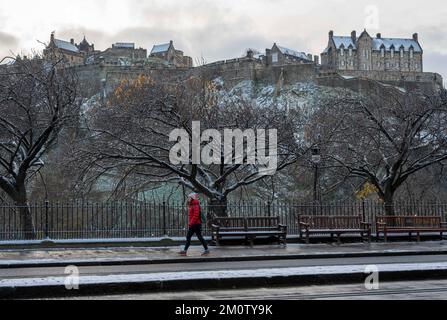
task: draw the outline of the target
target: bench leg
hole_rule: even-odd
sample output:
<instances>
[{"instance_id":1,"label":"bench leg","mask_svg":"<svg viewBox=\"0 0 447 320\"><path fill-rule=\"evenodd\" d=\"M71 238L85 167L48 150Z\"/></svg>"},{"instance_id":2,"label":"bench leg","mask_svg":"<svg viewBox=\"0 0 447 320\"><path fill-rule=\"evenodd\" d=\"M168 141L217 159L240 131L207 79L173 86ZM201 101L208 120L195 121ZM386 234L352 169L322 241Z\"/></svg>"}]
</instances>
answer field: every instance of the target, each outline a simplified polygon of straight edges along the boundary
<instances>
[{"instance_id":1,"label":"bench leg","mask_svg":"<svg viewBox=\"0 0 447 320\"><path fill-rule=\"evenodd\" d=\"M309 244L310 244L310 234L307 230L306 235L306 243Z\"/></svg>"},{"instance_id":2,"label":"bench leg","mask_svg":"<svg viewBox=\"0 0 447 320\"><path fill-rule=\"evenodd\" d=\"M337 234L337 244L340 245L341 243L341 234L339 234L341 233Z\"/></svg>"},{"instance_id":3,"label":"bench leg","mask_svg":"<svg viewBox=\"0 0 447 320\"><path fill-rule=\"evenodd\" d=\"M421 241L420 234L418 231L417 236L417 242L420 242Z\"/></svg>"},{"instance_id":4,"label":"bench leg","mask_svg":"<svg viewBox=\"0 0 447 320\"><path fill-rule=\"evenodd\" d=\"M215 240L216 244L216 246L220 246L220 241L219 236L216 236Z\"/></svg>"},{"instance_id":5,"label":"bench leg","mask_svg":"<svg viewBox=\"0 0 447 320\"><path fill-rule=\"evenodd\" d=\"M387 242L388 242L388 238L386 230L384 233L384 241Z\"/></svg>"},{"instance_id":6,"label":"bench leg","mask_svg":"<svg viewBox=\"0 0 447 320\"><path fill-rule=\"evenodd\" d=\"M254 247L254 237L250 237L249 241L250 243L250 247Z\"/></svg>"}]
</instances>

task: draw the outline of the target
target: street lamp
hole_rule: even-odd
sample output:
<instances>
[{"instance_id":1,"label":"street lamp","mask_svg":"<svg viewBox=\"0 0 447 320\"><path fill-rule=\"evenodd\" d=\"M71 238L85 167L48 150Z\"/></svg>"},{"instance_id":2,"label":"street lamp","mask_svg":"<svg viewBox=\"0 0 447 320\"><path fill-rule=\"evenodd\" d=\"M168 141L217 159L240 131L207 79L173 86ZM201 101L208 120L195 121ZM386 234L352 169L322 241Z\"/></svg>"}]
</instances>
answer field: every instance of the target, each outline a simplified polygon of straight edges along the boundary
<instances>
[{"instance_id":1,"label":"street lamp","mask_svg":"<svg viewBox=\"0 0 447 320\"><path fill-rule=\"evenodd\" d=\"M312 148L312 158L311 160L314 165L314 184L313 197L314 203L318 202L320 200L320 196L318 190L319 170L319 163L320 165L322 159L321 155L321 151L319 147L317 146L316 146Z\"/></svg>"}]
</instances>

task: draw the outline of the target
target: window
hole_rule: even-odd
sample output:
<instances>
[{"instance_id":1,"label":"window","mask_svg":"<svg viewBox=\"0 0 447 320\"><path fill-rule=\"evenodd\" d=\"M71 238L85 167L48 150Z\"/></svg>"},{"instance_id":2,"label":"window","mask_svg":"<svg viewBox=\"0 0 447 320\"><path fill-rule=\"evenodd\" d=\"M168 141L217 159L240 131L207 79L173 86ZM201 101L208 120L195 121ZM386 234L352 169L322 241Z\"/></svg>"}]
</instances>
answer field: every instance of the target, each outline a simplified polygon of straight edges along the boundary
<instances>
[{"instance_id":1,"label":"window","mask_svg":"<svg viewBox=\"0 0 447 320\"><path fill-rule=\"evenodd\" d=\"M388 61L386 64L386 68L390 68L390 63Z\"/></svg>"},{"instance_id":2,"label":"window","mask_svg":"<svg viewBox=\"0 0 447 320\"><path fill-rule=\"evenodd\" d=\"M400 57L403 58L404 58L404 50L402 47L400 50Z\"/></svg>"},{"instance_id":3,"label":"window","mask_svg":"<svg viewBox=\"0 0 447 320\"><path fill-rule=\"evenodd\" d=\"M345 65L345 61L341 61L341 66L344 67Z\"/></svg>"},{"instance_id":4,"label":"window","mask_svg":"<svg viewBox=\"0 0 447 320\"><path fill-rule=\"evenodd\" d=\"M378 62L377 65L378 68L382 67L381 66L381 62Z\"/></svg>"},{"instance_id":5,"label":"window","mask_svg":"<svg viewBox=\"0 0 447 320\"><path fill-rule=\"evenodd\" d=\"M349 56L352 56L353 54L353 49L351 48L349 48Z\"/></svg>"},{"instance_id":6,"label":"window","mask_svg":"<svg viewBox=\"0 0 447 320\"><path fill-rule=\"evenodd\" d=\"M344 56L344 48L341 48L340 51L340 55L343 56Z\"/></svg>"},{"instance_id":7,"label":"window","mask_svg":"<svg viewBox=\"0 0 447 320\"><path fill-rule=\"evenodd\" d=\"M384 58L385 56L385 49L383 48L381 48L381 57Z\"/></svg>"},{"instance_id":8,"label":"window","mask_svg":"<svg viewBox=\"0 0 447 320\"><path fill-rule=\"evenodd\" d=\"M278 53L274 53L273 55L272 53L272 63L277 63L278 61Z\"/></svg>"},{"instance_id":9,"label":"window","mask_svg":"<svg viewBox=\"0 0 447 320\"><path fill-rule=\"evenodd\" d=\"M413 59L414 57L414 51L411 47L410 52L410 59Z\"/></svg>"},{"instance_id":10,"label":"window","mask_svg":"<svg viewBox=\"0 0 447 320\"><path fill-rule=\"evenodd\" d=\"M393 48L391 51L391 58L394 58L394 54L395 52Z\"/></svg>"}]
</instances>

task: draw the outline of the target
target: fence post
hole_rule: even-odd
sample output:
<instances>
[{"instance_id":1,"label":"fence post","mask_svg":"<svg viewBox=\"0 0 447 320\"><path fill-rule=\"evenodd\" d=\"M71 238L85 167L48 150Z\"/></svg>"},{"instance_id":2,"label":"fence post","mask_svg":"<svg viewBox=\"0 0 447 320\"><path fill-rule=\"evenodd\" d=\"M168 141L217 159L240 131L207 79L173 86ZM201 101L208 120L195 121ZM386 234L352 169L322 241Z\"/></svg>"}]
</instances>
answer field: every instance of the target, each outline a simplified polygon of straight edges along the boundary
<instances>
[{"instance_id":1,"label":"fence post","mask_svg":"<svg viewBox=\"0 0 447 320\"><path fill-rule=\"evenodd\" d=\"M163 201L163 233L165 237L167 237L166 222L166 203L167 202Z\"/></svg>"},{"instance_id":2,"label":"fence post","mask_svg":"<svg viewBox=\"0 0 447 320\"><path fill-rule=\"evenodd\" d=\"M271 201L268 201L268 217L271 217Z\"/></svg>"},{"instance_id":3,"label":"fence post","mask_svg":"<svg viewBox=\"0 0 447 320\"><path fill-rule=\"evenodd\" d=\"M366 200L362 199L362 210L363 222L368 222L370 221L366 221L366 216L365 205L365 201Z\"/></svg>"},{"instance_id":4,"label":"fence post","mask_svg":"<svg viewBox=\"0 0 447 320\"><path fill-rule=\"evenodd\" d=\"M49 240L50 239L49 234L49 222L48 220L49 202L47 199L45 202L45 240Z\"/></svg>"}]
</instances>

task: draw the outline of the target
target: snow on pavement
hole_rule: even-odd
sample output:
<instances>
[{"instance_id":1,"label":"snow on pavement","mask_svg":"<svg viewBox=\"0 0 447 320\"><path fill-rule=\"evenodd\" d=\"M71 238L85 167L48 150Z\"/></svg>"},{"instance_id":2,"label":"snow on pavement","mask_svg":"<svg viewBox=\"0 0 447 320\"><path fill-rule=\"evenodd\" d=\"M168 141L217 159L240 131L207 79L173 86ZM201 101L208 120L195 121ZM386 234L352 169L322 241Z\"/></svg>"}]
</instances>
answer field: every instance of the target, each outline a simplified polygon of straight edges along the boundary
<instances>
[{"instance_id":1,"label":"snow on pavement","mask_svg":"<svg viewBox=\"0 0 447 320\"><path fill-rule=\"evenodd\" d=\"M239 270L202 271L188 272L171 272L147 274L112 275L102 276L84 276L80 275L79 281L79 285L96 284L112 284L127 283L150 282L165 281L188 280L237 279L237 278L280 277L314 275L356 274L361 273L368 273L365 265L346 265L342 266L321 266L307 267L285 268L279 268ZM0 288L19 287L52 286L65 286L66 277L46 277L42 278L6 279L0 280ZM402 264L381 264L375 265L380 272L430 271L443 270L447 270L447 262L445 263L424 263Z\"/></svg>"}]
</instances>

